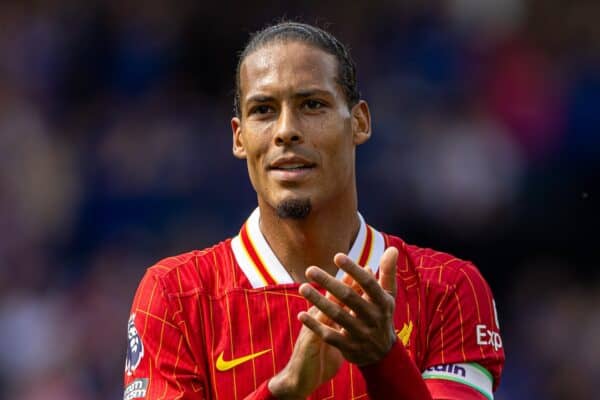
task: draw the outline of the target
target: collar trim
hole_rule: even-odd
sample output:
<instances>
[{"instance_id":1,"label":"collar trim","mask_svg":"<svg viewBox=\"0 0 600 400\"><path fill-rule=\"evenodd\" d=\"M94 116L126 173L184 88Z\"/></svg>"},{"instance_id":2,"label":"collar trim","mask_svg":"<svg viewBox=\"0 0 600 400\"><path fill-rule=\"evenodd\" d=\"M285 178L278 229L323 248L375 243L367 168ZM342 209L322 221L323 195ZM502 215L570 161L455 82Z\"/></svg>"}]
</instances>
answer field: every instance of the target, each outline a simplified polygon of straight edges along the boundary
<instances>
[{"instance_id":1,"label":"collar trim","mask_svg":"<svg viewBox=\"0 0 600 400\"><path fill-rule=\"evenodd\" d=\"M259 222L260 218L259 208L256 208L242 227L239 233L231 242L232 249L237 262L253 288L259 288L273 285L294 283L292 278L276 256L260 230ZM361 266L369 265L375 274L378 270L378 265L371 264L378 262L385 249L385 242L382 234L367 224L359 212L360 226L356 239L347 255ZM336 279L342 279L345 274L343 270L339 269L336 275Z\"/></svg>"}]
</instances>

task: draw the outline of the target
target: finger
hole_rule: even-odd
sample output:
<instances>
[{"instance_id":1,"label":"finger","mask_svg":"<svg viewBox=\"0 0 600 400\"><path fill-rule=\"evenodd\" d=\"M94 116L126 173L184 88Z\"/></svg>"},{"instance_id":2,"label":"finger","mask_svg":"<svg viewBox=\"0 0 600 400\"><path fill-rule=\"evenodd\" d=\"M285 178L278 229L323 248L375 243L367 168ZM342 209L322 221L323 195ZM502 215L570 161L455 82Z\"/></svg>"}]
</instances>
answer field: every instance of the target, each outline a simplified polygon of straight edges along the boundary
<instances>
[{"instance_id":1,"label":"finger","mask_svg":"<svg viewBox=\"0 0 600 400\"><path fill-rule=\"evenodd\" d=\"M314 318L318 321L331 326L336 327L334 321L333 321L325 314L321 311L315 306L313 305L305 312L307 312Z\"/></svg>"},{"instance_id":2,"label":"finger","mask_svg":"<svg viewBox=\"0 0 600 400\"><path fill-rule=\"evenodd\" d=\"M356 292L360 295L361 293L358 292L357 287L362 293L362 289L360 289L360 286L356 283L352 277L346 274L345 273L341 280L341 282L352 288ZM337 304L342 307L345 307L345 305L328 291L327 290L325 295L327 299Z\"/></svg>"},{"instance_id":3,"label":"finger","mask_svg":"<svg viewBox=\"0 0 600 400\"><path fill-rule=\"evenodd\" d=\"M397 266L397 262L399 251L394 247L388 247L384 252L380 260L380 266L379 283L381 287L395 298L396 298L397 288L396 274Z\"/></svg>"},{"instance_id":4,"label":"finger","mask_svg":"<svg viewBox=\"0 0 600 400\"><path fill-rule=\"evenodd\" d=\"M354 279L354 278L346 273L344 273L342 278L341 281L345 284L349 286L358 294L362 296L364 292L360 286ZM368 265L363 267L363 269L373 275L373 271Z\"/></svg>"},{"instance_id":5,"label":"finger","mask_svg":"<svg viewBox=\"0 0 600 400\"><path fill-rule=\"evenodd\" d=\"M352 310L361 318L363 318L369 322L374 322L372 314L373 312L372 305L367 302L362 296L350 287L341 282L318 267L312 266L307 269L305 274L308 280L318 284L329 292L338 301L332 301L341 307L347 307ZM375 284L378 285L378 284L375 280Z\"/></svg>"},{"instance_id":6,"label":"finger","mask_svg":"<svg viewBox=\"0 0 600 400\"><path fill-rule=\"evenodd\" d=\"M347 275L348 275L358 283L368 280L369 277L372 277L372 273L364 267L360 266L344 253L337 253L334 257L334 262L337 266L345 271Z\"/></svg>"},{"instance_id":7,"label":"finger","mask_svg":"<svg viewBox=\"0 0 600 400\"><path fill-rule=\"evenodd\" d=\"M356 282L360 285L364 292L368 295L370 300L375 303L381 305L385 304L387 300L384 292L371 272L359 266L351 259L347 256L339 252L334 258L334 261L337 266L353 277Z\"/></svg>"},{"instance_id":8,"label":"finger","mask_svg":"<svg viewBox=\"0 0 600 400\"><path fill-rule=\"evenodd\" d=\"M340 333L336 330L318 321L305 311L298 313L298 319L309 329L325 342L337 348L343 352L349 351L351 348L350 342L348 338Z\"/></svg>"},{"instance_id":9,"label":"finger","mask_svg":"<svg viewBox=\"0 0 600 400\"><path fill-rule=\"evenodd\" d=\"M352 333L358 333L357 322L356 318L352 317L346 310L335 303L329 300L310 285L308 284L302 284L299 289L301 295L310 302L329 318ZM320 321L328 326L332 326L325 321Z\"/></svg>"},{"instance_id":10,"label":"finger","mask_svg":"<svg viewBox=\"0 0 600 400\"><path fill-rule=\"evenodd\" d=\"M342 276L341 282L345 284L355 291L359 296L363 297L364 292L358 283L349 275L344 273L343 278ZM339 300L330 292L326 291L325 295L327 299L339 305L343 308L349 310L351 316L356 317L356 313L352 310L351 310L344 304ZM367 301L369 299L364 299Z\"/></svg>"}]
</instances>

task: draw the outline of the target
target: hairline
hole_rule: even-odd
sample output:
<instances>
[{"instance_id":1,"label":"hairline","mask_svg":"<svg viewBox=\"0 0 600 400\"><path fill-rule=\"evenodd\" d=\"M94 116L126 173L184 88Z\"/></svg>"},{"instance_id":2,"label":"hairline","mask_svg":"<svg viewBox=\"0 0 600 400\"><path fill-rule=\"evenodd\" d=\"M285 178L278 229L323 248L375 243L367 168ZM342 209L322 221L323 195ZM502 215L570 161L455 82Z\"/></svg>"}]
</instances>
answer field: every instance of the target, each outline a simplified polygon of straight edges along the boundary
<instances>
[{"instance_id":1,"label":"hairline","mask_svg":"<svg viewBox=\"0 0 600 400\"><path fill-rule=\"evenodd\" d=\"M236 81L237 93L234 95L237 96L239 102L236 117L242 119L242 99L241 76L242 68L246 60L249 56L262 49L272 45L295 43L299 43L311 47L331 56L336 64L335 69L336 73L334 79L340 90L343 98L349 111L360 101L360 97L355 104L351 104L345 89L345 86L341 77L342 69L342 64L337 55L329 51L325 48L310 40L297 37L274 37L267 41L262 43L260 43L251 49L245 48L240 54L239 68L236 75Z\"/></svg>"}]
</instances>

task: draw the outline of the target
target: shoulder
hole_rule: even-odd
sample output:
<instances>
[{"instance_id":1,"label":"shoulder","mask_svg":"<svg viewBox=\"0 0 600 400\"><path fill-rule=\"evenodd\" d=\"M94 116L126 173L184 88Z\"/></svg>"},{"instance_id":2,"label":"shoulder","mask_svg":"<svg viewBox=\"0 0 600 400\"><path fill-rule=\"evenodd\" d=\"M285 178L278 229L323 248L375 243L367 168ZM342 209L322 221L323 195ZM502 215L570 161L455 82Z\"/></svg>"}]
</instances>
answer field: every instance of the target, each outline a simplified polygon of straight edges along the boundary
<instances>
[{"instance_id":1,"label":"shoulder","mask_svg":"<svg viewBox=\"0 0 600 400\"><path fill-rule=\"evenodd\" d=\"M505 357L500 335L498 317L492 292L488 284L476 266L470 261L461 259L451 254L430 249L407 244L398 238L390 237L389 245L398 247L401 255L397 270L409 270L418 280L425 295L425 305L424 309L427 329L425 335L428 356L423 363L425 370L450 364L476 363L484 367L493 377L488 392L498 385Z\"/></svg>"},{"instance_id":2,"label":"shoulder","mask_svg":"<svg viewBox=\"0 0 600 400\"><path fill-rule=\"evenodd\" d=\"M165 258L160 260L146 270L145 279L155 280L162 288L166 295L182 295L207 290L215 276L219 276L219 270L224 270L226 266L230 265L233 261L230 242L232 240L229 238L213 246L200 250L194 250Z\"/></svg>"},{"instance_id":3,"label":"shoulder","mask_svg":"<svg viewBox=\"0 0 600 400\"><path fill-rule=\"evenodd\" d=\"M406 282L409 277L416 280L425 296L429 311L434 314L443 311L448 308L457 307L466 313L472 310L476 311L479 316L489 316L497 321L493 293L487 281L473 262L459 258L449 253L408 244L396 237L390 237L388 245L398 247L400 252L398 264L398 273Z\"/></svg>"},{"instance_id":4,"label":"shoulder","mask_svg":"<svg viewBox=\"0 0 600 400\"><path fill-rule=\"evenodd\" d=\"M407 243L396 236L388 235L387 245L397 247L400 253L399 261L399 270L404 268L409 270L418 276L423 284L453 288L462 281L475 279L480 280L483 278L478 268L471 261L459 258L449 253L436 250Z\"/></svg>"}]
</instances>

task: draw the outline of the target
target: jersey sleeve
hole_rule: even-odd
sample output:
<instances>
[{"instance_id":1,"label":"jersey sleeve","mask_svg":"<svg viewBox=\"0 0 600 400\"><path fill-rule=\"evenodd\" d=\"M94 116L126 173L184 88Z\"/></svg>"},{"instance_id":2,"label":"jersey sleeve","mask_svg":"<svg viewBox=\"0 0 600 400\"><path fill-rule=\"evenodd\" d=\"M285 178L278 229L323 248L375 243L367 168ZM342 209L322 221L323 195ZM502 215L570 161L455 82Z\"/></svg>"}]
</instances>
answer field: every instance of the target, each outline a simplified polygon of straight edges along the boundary
<instances>
[{"instance_id":1,"label":"jersey sleeve","mask_svg":"<svg viewBox=\"0 0 600 400\"><path fill-rule=\"evenodd\" d=\"M124 378L124 400L143 399L205 399L203 384L204 374L195 361L184 333L176 322L174 308L170 303L158 277L150 269L141 281L134 299L128 324L128 342Z\"/></svg>"},{"instance_id":2,"label":"jersey sleeve","mask_svg":"<svg viewBox=\"0 0 600 400\"><path fill-rule=\"evenodd\" d=\"M493 392L498 386L505 358L494 299L489 286L475 266L469 263L464 263L460 267L449 269L443 282L432 302L432 317L426 339L428 351L423 364L424 370L422 376L426 381L433 398L464 399L493 399ZM467 397L460 392L472 393Z\"/></svg>"},{"instance_id":3,"label":"jersey sleeve","mask_svg":"<svg viewBox=\"0 0 600 400\"><path fill-rule=\"evenodd\" d=\"M403 346L400 341L396 341L387 355L381 360L373 364L360 367L360 370L366 383L369 396L372 399L387 399L391 398L399 400L432 400L431 394L423 380L417 367Z\"/></svg>"}]
</instances>

